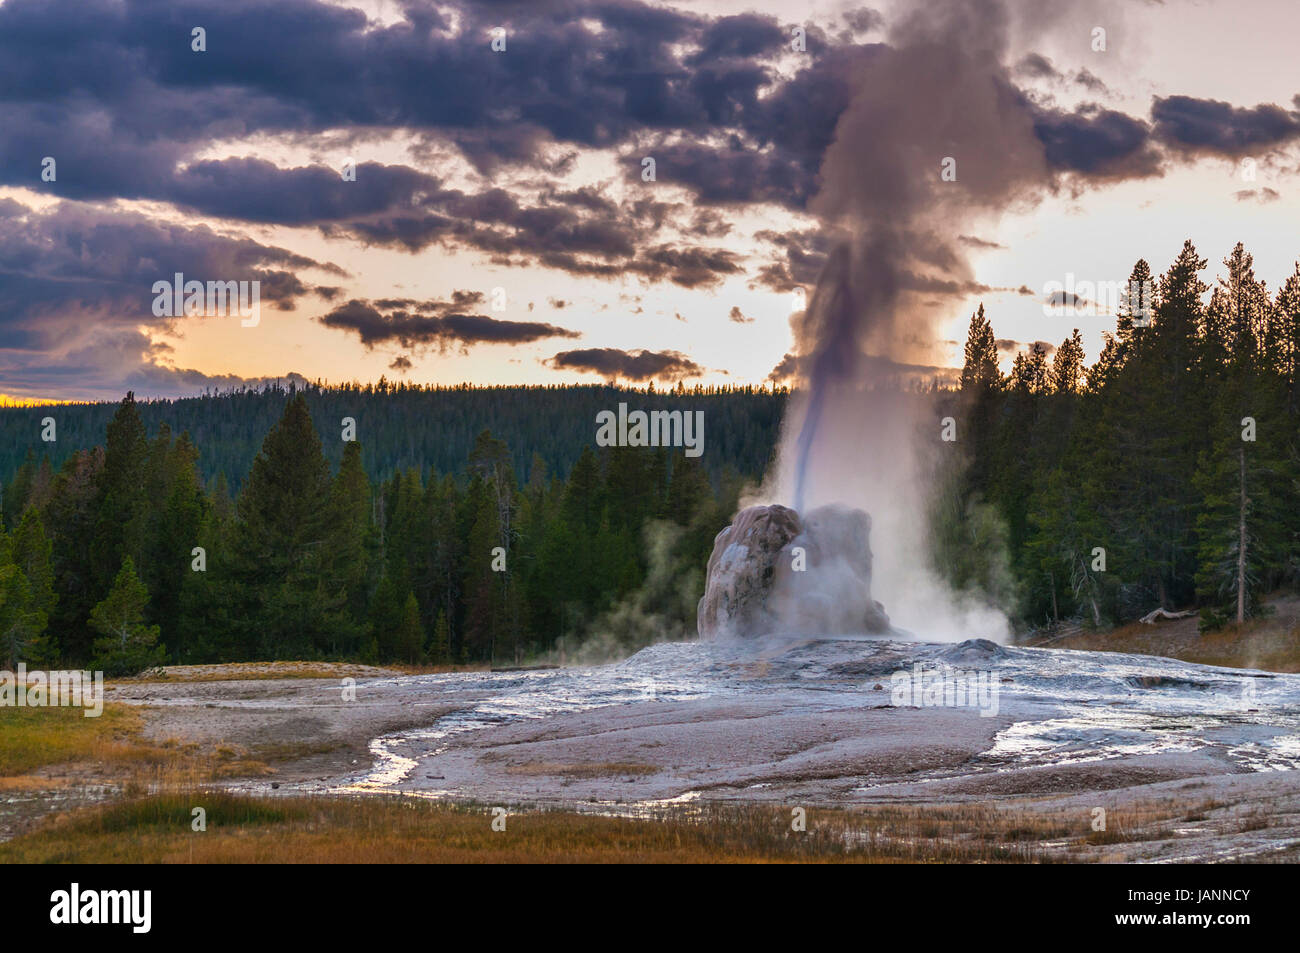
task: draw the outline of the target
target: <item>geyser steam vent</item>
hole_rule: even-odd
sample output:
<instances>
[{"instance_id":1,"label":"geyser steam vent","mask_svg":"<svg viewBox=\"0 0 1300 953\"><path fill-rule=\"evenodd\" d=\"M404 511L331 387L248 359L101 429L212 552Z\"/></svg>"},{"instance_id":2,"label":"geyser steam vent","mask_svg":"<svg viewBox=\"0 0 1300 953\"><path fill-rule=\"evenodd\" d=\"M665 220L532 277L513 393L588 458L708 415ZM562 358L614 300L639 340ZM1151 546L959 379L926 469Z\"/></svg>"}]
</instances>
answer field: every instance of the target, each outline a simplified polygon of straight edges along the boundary
<instances>
[{"instance_id":1,"label":"geyser steam vent","mask_svg":"<svg viewBox=\"0 0 1300 953\"><path fill-rule=\"evenodd\" d=\"M872 519L865 511L838 504L818 507L802 518L795 510L779 505L747 507L716 538L708 566L705 592L698 606L697 626L701 639L766 636L775 634L814 635L888 632L891 625L882 605L871 598L872 555L869 540Z\"/></svg>"}]
</instances>

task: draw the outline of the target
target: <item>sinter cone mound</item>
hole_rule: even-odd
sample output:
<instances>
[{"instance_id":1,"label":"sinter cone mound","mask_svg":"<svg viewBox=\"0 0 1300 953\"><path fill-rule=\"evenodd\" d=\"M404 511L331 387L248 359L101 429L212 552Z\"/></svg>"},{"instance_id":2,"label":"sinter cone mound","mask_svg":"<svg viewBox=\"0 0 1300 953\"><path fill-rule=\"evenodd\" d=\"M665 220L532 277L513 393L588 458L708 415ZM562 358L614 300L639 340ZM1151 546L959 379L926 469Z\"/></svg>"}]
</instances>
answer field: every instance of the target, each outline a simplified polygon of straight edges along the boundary
<instances>
[{"instance_id":1,"label":"sinter cone mound","mask_svg":"<svg viewBox=\"0 0 1300 953\"><path fill-rule=\"evenodd\" d=\"M890 628L888 616L871 595L872 556L869 543L871 520L866 512L838 504L815 508L803 518L788 506L751 506L739 512L732 524L717 535L708 566L705 592L698 606L697 625L701 639L765 636L770 634L813 635L886 632Z\"/></svg>"}]
</instances>

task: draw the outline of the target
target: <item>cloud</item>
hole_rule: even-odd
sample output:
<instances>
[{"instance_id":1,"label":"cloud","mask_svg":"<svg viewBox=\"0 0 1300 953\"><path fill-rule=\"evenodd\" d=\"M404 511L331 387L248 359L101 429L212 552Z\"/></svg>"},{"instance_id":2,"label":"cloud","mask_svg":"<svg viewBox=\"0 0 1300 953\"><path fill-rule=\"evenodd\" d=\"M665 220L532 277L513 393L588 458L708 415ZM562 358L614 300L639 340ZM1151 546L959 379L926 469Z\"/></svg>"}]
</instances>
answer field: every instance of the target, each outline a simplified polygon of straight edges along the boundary
<instances>
[{"instance_id":1,"label":"cloud","mask_svg":"<svg viewBox=\"0 0 1300 953\"><path fill-rule=\"evenodd\" d=\"M1142 178L1161 174L1161 159L1151 142L1151 131L1146 123L1122 113L1088 104L1069 113L1058 111L1040 111L1034 122L1034 132L1043 144L1049 166L1057 172L1065 172L1088 178L1105 179Z\"/></svg>"},{"instance_id":2,"label":"cloud","mask_svg":"<svg viewBox=\"0 0 1300 953\"><path fill-rule=\"evenodd\" d=\"M701 376L706 370L682 353L671 350L653 352L644 349L633 351L611 348L590 348L559 352L545 363L554 370L573 370L598 374L610 380L619 379L634 381L644 381L653 379L676 380Z\"/></svg>"},{"instance_id":3,"label":"cloud","mask_svg":"<svg viewBox=\"0 0 1300 953\"><path fill-rule=\"evenodd\" d=\"M1005 250L1007 246L994 241L982 239L976 236L960 235L957 240L962 244L971 248L983 250L995 249L1000 250Z\"/></svg>"},{"instance_id":4,"label":"cloud","mask_svg":"<svg viewBox=\"0 0 1300 953\"><path fill-rule=\"evenodd\" d=\"M844 12L842 16L849 29L856 33L865 33L883 29L885 22L884 18L880 12L872 8L864 7L859 7Z\"/></svg>"},{"instance_id":5,"label":"cloud","mask_svg":"<svg viewBox=\"0 0 1300 953\"><path fill-rule=\"evenodd\" d=\"M729 320L735 323L752 323L755 319L744 315L738 306L733 306L729 312Z\"/></svg>"},{"instance_id":6,"label":"cloud","mask_svg":"<svg viewBox=\"0 0 1300 953\"><path fill-rule=\"evenodd\" d=\"M1043 299L1046 306L1053 308L1083 309L1091 307L1091 303L1086 299L1072 292L1058 290L1049 294Z\"/></svg>"},{"instance_id":7,"label":"cloud","mask_svg":"<svg viewBox=\"0 0 1300 953\"><path fill-rule=\"evenodd\" d=\"M960 376L960 369L934 365L899 362L883 355L865 354L861 357L864 377L876 384L883 384L890 378L901 383L938 381L951 384ZM787 352L765 379L774 384L796 386L802 383L802 378L811 361L811 357Z\"/></svg>"},{"instance_id":8,"label":"cloud","mask_svg":"<svg viewBox=\"0 0 1300 953\"><path fill-rule=\"evenodd\" d=\"M1235 158L1257 151L1266 151L1283 145L1300 137L1300 112L1290 112L1273 104L1262 104L1251 108L1235 107L1226 102L1177 95L1154 99L1151 111L1157 137L1172 148L1193 153L1211 153Z\"/></svg>"},{"instance_id":9,"label":"cloud","mask_svg":"<svg viewBox=\"0 0 1300 953\"><path fill-rule=\"evenodd\" d=\"M1263 187L1259 189L1238 190L1233 194L1238 202L1254 199L1263 204L1279 200L1281 196L1277 190L1267 187Z\"/></svg>"},{"instance_id":10,"label":"cloud","mask_svg":"<svg viewBox=\"0 0 1300 953\"><path fill-rule=\"evenodd\" d=\"M348 274L338 266L246 238L221 234L207 227L158 222L138 213L61 201L37 211L10 200L0 205L0 369L8 388L42 386L59 395L120 394L123 381L140 384L141 393L172 393L185 386L222 386L243 383L243 379L169 367L168 348L156 341L190 321L229 320L231 316L158 317L153 314L154 282L172 282L177 271L191 281L259 281L261 302L288 311L314 290L300 277L314 270L337 277Z\"/></svg>"},{"instance_id":11,"label":"cloud","mask_svg":"<svg viewBox=\"0 0 1300 953\"><path fill-rule=\"evenodd\" d=\"M1058 80L1062 78L1062 74L1052 65L1050 59L1040 54L1031 52L1021 59L1015 67L1015 73L1033 78L1044 78Z\"/></svg>"},{"instance_id":12,"label":"cloud","mask_svg":"<svg viewBox=\"0 0 1300 953\"><path fill-rule=\"evenodd\" d=\"M1234 156L1281 147L1300 138L1300 112L1281 105L1241 106L1184 96L1155 97L1147 117L1087 104L1062 110L1038 95L1046 81L1063 93L1110 95L1103 81L1084 68L1068 74L1040 53L1007 58L1002 3L944 4L922 17L899 11L888 42L861 42L885 25L877 10L850 5L824 29L808 23L808 50L792 58L789 25L761 12L722 16L643 0L448 0L439 4L402 0L383 22L333 0L6 0L0 4L0 185L36 189L59 201L52 213L0 198L0 343L19 365L34 355L73 354L93 366L96 352L76 350L91 339L124 375L137 365L175 381L164 354L128 336L133 325L161 326L143 311L152 281L170 275L259 279L266 304L288 311L310 295L332 309L320 322L376 343L442 347L578 336L554 325L489 318L474 300L354 299L341 282L307 273L346 276L342 268L236 233L241 224L312 230L330 241L398 250L470 249L494 266L557 270L573 277L710 289L743 274L751 287L811 290L835 240L836 195L871 196L855 214L890 222L894 210L960 194L985 211L1042 196L1064 184L1079 188L1160 174L1169 164L1205 154ZM898 109L900 97L934 103L948 80L959 101L960 188L907 194L889 179L880 139L922 143L941 156L923 109ZM954 231L907 236L910 259L898 272L900 291L948 296L1001 291L977 281L963 253L997 244ZM799 227L761 231L757 256L733 232L760 205L798 214ZM353 182L322 158L271 161L264 156L318 154L345 147L359 155ZM366 158L367 144L382 137L407 147L412 164ZM124 199L171 204L157 220L113 210ZM625 181L592 181L588 168L613 157ZM942 70L928 51L950 28L955 41ZM491 53L487 30L502 24L508 29L508 53ZM189 23L207 28L208 53L190 51ZM646 154L657 158L658 183L641 183L638 164ZM56 182L40 182L40 160L51 153L59 162ZM1275 201L1275 189L1237 192L1238 201ZM187 214L222 220L218 230L187 225ZM945 27L942 35L916 32L924 19ZM1000 150L982 149L993 129Z\"/></svg>"},{"instance_id":13,"label":"cloud","mask_svg":"<svg viewBox=\"0 0 1300 953\"><path fill-rule=\"evenodd\" d=\"M422 345L434 345L443 350L450 346L467 347L478 344L524 344L548 338L579 338L577 332L546 323L503 320L480 314L464 313L456 310L460 302L425 301L411 304L410 309L402 309L408 302L400 300L370 301L353 299L318 319L325 327L354 332L368 349L380 344L395 342L407 350ZM385 310L375 306L392 306Z\"/></svg>"},{"instance_id":14,"label":"cloud","mask_svg":"<svg viewBox=\"0 0 1300 953\"><path fill-rule=\"evenodd\" d=\"M1004 352L1011 353L1025 350L1036 349L1049 356L1057 350L1056 345L1046 341L1022 342L1011 339L997 339L995 343L998 350Z\"/></svg>"},{"instance_id":15,"label":"cloud","mask_svg":"<svg viewBox=\"0 0 1300 953\"><path fill-rule=\"evenodd\" d=\"M713 63L722 58L738 58L747 59L766 53L772 53L783 47L789 37L774 17L752 13L738 15L721 17L707 26L700 35L698 51L690 56L688 62L697 65Z\"/></svg>"}]
</instances>

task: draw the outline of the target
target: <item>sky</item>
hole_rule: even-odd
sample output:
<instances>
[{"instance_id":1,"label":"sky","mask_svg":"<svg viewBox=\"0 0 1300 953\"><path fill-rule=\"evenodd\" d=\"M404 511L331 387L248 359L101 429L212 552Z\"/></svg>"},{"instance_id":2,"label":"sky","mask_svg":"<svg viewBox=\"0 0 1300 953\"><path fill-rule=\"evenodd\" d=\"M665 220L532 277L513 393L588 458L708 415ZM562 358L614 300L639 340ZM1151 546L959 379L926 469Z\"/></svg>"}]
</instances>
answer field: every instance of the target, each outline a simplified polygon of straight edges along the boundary
<instances>
[{"instance_id":1,"label":"sky","mask_svg":"<svg viewBox=\"0 0 1300 953\"><path fill-rule=\"evenodd\" d=\"M871 130L845 125L854 103L882 98L919 122L951 123L941 85L875 90L917 3L592 0L369 0L0 0L0 396L25 400L177 396L295 376L332 382L399 380L422 384L797 384L796 322L836 237L835 202L822 164L838 142L837 176L876 149ZM1257 275L1276 289L1300 257L1300 73L1294 54L1300 6L1286 0L1077 2L933 0L926 12L960 9L1010 120L1029 130L1033 180L1004 200L956 218L941 244L961 251L960 263L935 254L926 273L911 276L900 303L916 332L881 360L936 377L959 364L969 316L983 302L1006 360L1035 341L1054 346L1079 327L1091 360L1115 317L1094 306L1069 315L1044 312L1049 289L1078 282L1123 283L1139 257L1161 274L1188 238L1209 261L1208 281L1238 240L1254 255ZM227 307L160 315L154 283L258 281L257 322ZM993 123L945 157L918 141L913 175L938 178L944 158L955 159L954 189L966 188L962 170L1000 161L1007 144Z\"/></svg>"}]
</instances>

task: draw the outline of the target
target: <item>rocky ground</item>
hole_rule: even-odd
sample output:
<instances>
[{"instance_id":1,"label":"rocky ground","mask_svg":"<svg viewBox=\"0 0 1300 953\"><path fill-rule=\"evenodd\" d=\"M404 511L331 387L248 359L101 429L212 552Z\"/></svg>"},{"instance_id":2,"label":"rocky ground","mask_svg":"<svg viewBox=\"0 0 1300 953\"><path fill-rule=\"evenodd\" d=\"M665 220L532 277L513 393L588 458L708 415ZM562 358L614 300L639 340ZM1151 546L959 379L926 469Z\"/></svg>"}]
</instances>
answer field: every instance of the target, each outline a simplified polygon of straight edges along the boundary
<instances>
[{"instance_id":1,"label":"rocky ground","mask_svg":"<svg viewBox=\"0 0 1300 953\"><path fill-rule=\"evenodd\" d=\"M658 645L616 665L543 671L358 677L355 700L346 700L339 678L119 683L109 699L144 707L150 738L237 746L274 766L266 776L228 782L242 791L327 794L381 792L521 805L546 804L617 813L637 813L708 800L853 807L959 808L972 804L1049 820L1066 832L1091 832L1090 857L1115 860L1260 859L1294 856L1300 832L1300 676L1222 669L1136 655L1003 647L980 641L953 646L866 639L823 639L742 651L695 643ZM915 673L916 665L949 678L982 673L997 684L997 697L975 705L926 704L926 698L898 698L893 672ZM1110 818L1107 831L1094 829L1099 809Z\"/></svg>"}]
</instances>

